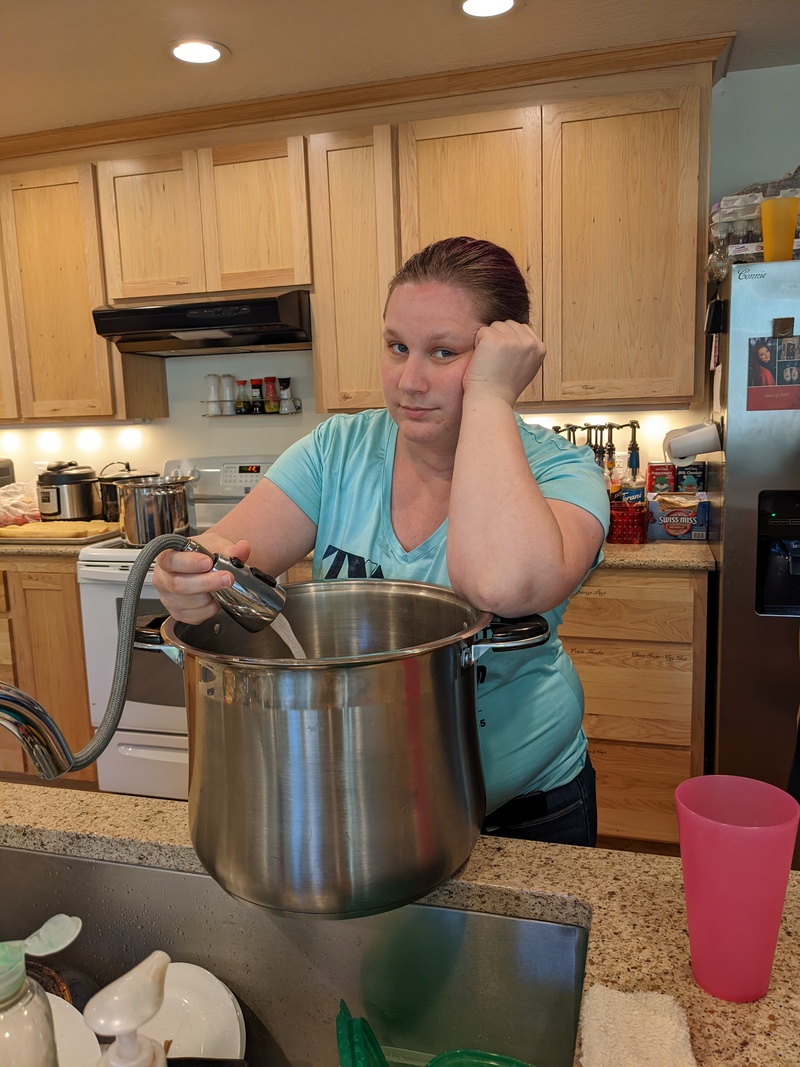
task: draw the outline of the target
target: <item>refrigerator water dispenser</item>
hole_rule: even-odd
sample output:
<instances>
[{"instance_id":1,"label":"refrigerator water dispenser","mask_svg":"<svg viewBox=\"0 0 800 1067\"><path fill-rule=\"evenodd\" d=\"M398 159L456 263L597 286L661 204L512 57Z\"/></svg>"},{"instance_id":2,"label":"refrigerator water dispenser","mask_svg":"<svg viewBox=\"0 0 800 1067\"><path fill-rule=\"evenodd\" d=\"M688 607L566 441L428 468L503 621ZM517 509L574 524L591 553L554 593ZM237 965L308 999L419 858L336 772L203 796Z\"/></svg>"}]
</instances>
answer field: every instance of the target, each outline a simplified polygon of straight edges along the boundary
<instances>
[{"instance_id":1,"label":"refrigerator water dispenser","mask_svg":"<svg viewBox=\"0 0 800 1067\"><path fill-rule=\"evenodd\" d=\"M767 490L759 493L755 610L760 615L800 616L800 492Z\"/></svg>"}]
</instances>

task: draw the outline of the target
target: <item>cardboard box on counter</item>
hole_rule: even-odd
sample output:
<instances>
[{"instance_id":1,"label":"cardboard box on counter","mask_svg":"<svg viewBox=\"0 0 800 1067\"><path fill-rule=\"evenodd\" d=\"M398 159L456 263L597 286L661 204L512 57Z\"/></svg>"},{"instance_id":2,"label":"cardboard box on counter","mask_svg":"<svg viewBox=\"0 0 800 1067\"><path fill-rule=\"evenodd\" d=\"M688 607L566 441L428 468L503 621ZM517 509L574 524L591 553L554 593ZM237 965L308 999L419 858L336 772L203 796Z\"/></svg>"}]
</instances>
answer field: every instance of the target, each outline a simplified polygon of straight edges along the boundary
<instances>
[{"instance_id":1,"label":"cardboard box on counter","mask_svg":"<svg viewBox=\"0 0 800 1067\"><path fill-rule=\"evenodd\" d=\"M648 540L672 541L679 540L703 541L707 539L709 512L708 495L704 492L696 493L672 493L648 494L648 502L650 513L650 523L648 529Z\"/></svg>"}]
</instances>

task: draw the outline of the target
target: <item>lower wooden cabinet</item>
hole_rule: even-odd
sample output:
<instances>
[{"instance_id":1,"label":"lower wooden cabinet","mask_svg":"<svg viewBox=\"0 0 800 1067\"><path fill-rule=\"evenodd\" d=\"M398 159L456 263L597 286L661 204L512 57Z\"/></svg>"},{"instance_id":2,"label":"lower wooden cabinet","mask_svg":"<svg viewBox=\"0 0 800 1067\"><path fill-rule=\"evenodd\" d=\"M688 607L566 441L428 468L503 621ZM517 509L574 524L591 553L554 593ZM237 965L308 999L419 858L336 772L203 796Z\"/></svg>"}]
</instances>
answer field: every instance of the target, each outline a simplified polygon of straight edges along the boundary
<instances>
[{"instance_id":1,"label":"lower wooden cabinet","mask_svg":"<svg viewBox=\"0 0 800 1067\"><path fill-rule=\"evenodd\" d=\"M585 727L597 778L600 835L672 843L678 842L673 791L683 779L703 772L707 581L705 572L671 571L636 571L600 567L572 599L559 632L581 678L585 694Z\"/></svg>"},{"instance_id":2,"label":"lower wooden cabinet","mask_svg":"<svg viewBox=\"0 0 800 1067\"><path fill-rule=\"evenodd\" d=\"M57 723L74 753L87 745L93 734L90 717L79 594L74 557L0 557L0 676L36 699ZM0 732L0 770L35 773L15 739L5 729ZM68 774L64 778L96 783L96 767L90 764L86 769Z\"/></svg>"}]
</instances>

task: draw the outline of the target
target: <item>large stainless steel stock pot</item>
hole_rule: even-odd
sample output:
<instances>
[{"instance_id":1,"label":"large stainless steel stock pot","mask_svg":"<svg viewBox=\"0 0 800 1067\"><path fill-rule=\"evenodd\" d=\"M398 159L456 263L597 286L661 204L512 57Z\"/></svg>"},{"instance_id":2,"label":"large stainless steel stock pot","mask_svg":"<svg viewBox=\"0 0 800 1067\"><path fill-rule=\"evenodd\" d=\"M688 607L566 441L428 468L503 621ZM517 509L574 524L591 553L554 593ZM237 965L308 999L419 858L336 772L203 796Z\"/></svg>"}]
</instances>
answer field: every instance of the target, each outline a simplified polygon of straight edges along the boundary
<instances>
[{"instance_id":1,"label":"large stainless steel stock pot","mask_svg":"<svg viewBox=\"0 0 800 1067\"><path fill-rule=\"evenodd\" d=\"M167 654L183 665L190 740L189 818L194 846L205 868L230 894L273 910L329 917L350 917L382 911L415 900L454 873L467 860L484 820L485 798L477 736L474 662L483 654L543 643L548 637L547 625L539 616L506 627L461 600L452 590L418 583L368 579L288 584L283 614L309 658L294 660L274 627L249 634L222 612L198 627L168 619L161 628Z\"/></svg>"}]
</instances>

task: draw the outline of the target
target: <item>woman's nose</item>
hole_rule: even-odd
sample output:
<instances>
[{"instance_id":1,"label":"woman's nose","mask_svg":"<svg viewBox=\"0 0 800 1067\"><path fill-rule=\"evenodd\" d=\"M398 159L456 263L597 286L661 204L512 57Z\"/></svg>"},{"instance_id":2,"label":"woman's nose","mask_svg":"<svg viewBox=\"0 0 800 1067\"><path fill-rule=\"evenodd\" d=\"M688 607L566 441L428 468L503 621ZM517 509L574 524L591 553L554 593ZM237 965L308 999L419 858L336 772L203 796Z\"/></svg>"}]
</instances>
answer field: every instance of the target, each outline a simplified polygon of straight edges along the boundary
<instances>
[{"instance_id":1,"label":"woman's nose","mask_svg":"<svg viewBox=\"0 0 800 1067\"><path fill-rule=\"evenodd\" d=\"M409 355L404 364L399 380L398 385L401 390L408 392L420 393L427 391L427 378L424 372L424 364L412 355Z\"/></svg>"}]
</instances>

